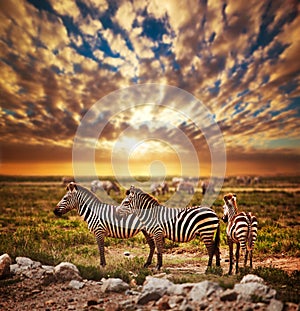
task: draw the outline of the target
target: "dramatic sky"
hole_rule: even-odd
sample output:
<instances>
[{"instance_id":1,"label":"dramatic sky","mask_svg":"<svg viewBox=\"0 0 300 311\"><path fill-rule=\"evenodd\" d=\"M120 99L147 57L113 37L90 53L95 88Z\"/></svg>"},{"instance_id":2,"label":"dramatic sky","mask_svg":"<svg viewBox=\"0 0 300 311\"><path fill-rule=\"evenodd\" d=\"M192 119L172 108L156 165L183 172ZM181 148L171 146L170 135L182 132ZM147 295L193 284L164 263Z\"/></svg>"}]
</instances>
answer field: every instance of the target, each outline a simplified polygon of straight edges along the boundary
<instances>
[{"instance_id":1,"label":"dramatic sky","mask_svg":"<svg viewBox=\"0 0 300 311\"><path fill-rule=\"evenodd\" d=\"M113 163L126 166L132 174L148 174L151 164L157 171L164 170L169 174L180 174L181 161L189 161L185 148L194 147L201 163L201 174L209 174L211 165L210 145L202 131L212 124L205 124L205 120L198 117L204 105L211 113L211 119L222 131L226 152L227 175L300 173L300 83L300 27L299 4L297 0L245 1L186 1L139 0L125 1L95 0L12 0L0 2L0 174L23 174L72 175L72 148L77 129L89 110L100 100L93 123L102 124L104 130L98 133L95 155L98 174L113 174ZM143 98L146 104L122 110L123 106L117 101L103 99L113 92L137 85L149 83L173 86L189 93L199 101L196 105L176 97L160 93L164 107L148 106L148 97ZM194 174L197 168L192 168L184 173ZM87 134L86 143L93 135Z\"/></svg>"}]
</instances>

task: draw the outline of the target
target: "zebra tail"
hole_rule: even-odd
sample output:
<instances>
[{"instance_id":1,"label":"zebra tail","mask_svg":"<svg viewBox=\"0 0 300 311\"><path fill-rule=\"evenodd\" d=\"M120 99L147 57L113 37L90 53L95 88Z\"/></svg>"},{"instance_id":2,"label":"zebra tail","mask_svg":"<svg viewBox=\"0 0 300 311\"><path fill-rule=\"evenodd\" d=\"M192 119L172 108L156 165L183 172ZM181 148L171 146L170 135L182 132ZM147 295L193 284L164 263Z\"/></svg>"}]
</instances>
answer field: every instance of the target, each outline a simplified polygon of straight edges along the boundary
<instances>
[{"instance_id":1,"label":"zebra tail","mask_svg":"<svg viewBox=\"0 0 300 311\"><path fill-rule=\"evenodd\" d=\"M252 230L251 226L249 226L248 233L247 248L248 251L251 251L252 249L253 241L253 237Z\"/></svg>"},{"instance_id":2,"label":"zebra tail","mask_svg":"<svg viewBox=\"0 0 300 311\"><path fill-rule=\"evenodd\" d=\"M218 248L219 250L220 242L220 224L218 224L218 226L215 237L214 244L214 246L215 252Z\"/></svg>"}]
</instances>

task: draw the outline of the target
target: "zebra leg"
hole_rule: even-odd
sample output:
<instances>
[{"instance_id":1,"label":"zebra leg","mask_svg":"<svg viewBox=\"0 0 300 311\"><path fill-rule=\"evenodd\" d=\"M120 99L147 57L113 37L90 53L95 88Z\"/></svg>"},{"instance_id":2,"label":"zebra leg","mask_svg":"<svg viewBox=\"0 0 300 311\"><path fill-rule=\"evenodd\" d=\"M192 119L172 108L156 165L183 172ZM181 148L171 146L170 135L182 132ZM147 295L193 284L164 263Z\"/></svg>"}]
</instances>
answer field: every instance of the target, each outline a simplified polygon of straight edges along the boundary
<instances>
[{"instance_id":1,"label":"zebra leg","mask_svg":"<svg viewBox=\"0 0 300 311\"><path fill-rule=\"evenodd\" d=\"M144 265L145 269L146 268L151 265L153 256L154 254L155 249L155 245L154 238L149 235L145 230L142 230L142 232L144 235L149 246L150 250L150 252L146 262Z\"/></svg>"},{"instance_id":2,"label":"zebra leg","mask_svg":"<svg viewBox=\"0 0 300 311\"><path fill-rule=\"evenodd\" d=\"M101 233L100 234L96 236L96 238L97 242L100 255L100 266L105 267L106 265L106 263L104 251L104 235L105 234Z\"/></svg>"},{"instance_id":3,"label":"zebra leg","mask_svg":"<svg viewBox=\"0 0 300 311\"><path fill-rule=\"evenodd\" d=\"M252 269L253 268L252 263L252 248L249 252L250 265L250 269Z\"/></svg>"},{"instance_id":4,"label":"zebra leg","mask_svg":"<svg viewBox=\"0 0 300 311\"><path fill-rule=\"evenodd\" d=\"M155 242L157 250L157 264L156 269L159 270L162 266L163 262L162 257L163 259L164 240L164 238L162 232L160 232L155 234Z\"/></svg>"},{"instance_id":5,"label":"zebra leg","mask_svg":"<svg viewBox=\"0 0 300 311\"><path fill-rule=\"evenodd\" d=\"M250 252L246 249L245 253L244 262L244 267L246 267L248 258L248 253Z\"/></svg>"},{"instance_id":6,"label":"zebra leg","mask_svg":"<svg viewBox=\"0 0 300 311\"><path fill-rule=\"evenodd\" d=\"M219 249L220 241L220 224L217 229L215 238L214 243L214 253L216 257L216 266L220 266L220 247Z\"/></svg>"},{"instance_id":7,"label":"zebra leg","mask_svg":"<svg viewBox=\"0 0 300 311\"><path fill-rule=\"evenodd\" d=\"M238 270L239 270L238 266L239 262L239 258L240 244L238 243L236 243L236 274L238 274Z\"/></svg>"},{"instance_id":8,"label":"zebra leg","mask_svg":"<svg viewBox=\"0 0 300 311\"><path fill-rule=\"evenodd\" d=\"M227 237L227 240L229 248L229 270L228 274L230 275L232 274L233 262L233 243L229 237Z\"/></svg>"}]
</instances>

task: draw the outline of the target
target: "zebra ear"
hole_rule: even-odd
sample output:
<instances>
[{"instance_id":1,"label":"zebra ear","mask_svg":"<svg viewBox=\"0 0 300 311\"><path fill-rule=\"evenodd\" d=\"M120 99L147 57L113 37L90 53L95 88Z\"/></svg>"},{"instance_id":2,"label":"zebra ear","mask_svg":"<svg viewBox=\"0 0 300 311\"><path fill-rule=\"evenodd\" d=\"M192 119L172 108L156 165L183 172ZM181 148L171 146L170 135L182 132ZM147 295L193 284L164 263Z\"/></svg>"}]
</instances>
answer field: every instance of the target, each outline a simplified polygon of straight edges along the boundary
<instances>
[{"instance_id":1,"label":"zebra ear","mask_svg":"<svg viewBox=\"0 0 300 311\"><path fill-rule=\"evenodd\" d=\"M70 185L67 186L67 190L71 191L72 193L74 189L77 190L78 189L76 183L72 182L68 184Z\"/></svg>"},{"instance_id":2,"label":"zebra ear","mask_svg":"<svg viewBox=\"0 0 300 311\"><path fill-rule=\"evenodd\" d=\"M130 194L130 190L127 190L125 194L128 195Z\"/></svg>"},{"instance_id":3,"label":"zebra ear","mask_svg":"<svg viewBox=\"0 0 300 311\"><path fill-rule=\"evenodd\" d=\"M132 193L135 189L135 186L133 185L131 185L130 190Z\"/></svg>"}]
</instances>

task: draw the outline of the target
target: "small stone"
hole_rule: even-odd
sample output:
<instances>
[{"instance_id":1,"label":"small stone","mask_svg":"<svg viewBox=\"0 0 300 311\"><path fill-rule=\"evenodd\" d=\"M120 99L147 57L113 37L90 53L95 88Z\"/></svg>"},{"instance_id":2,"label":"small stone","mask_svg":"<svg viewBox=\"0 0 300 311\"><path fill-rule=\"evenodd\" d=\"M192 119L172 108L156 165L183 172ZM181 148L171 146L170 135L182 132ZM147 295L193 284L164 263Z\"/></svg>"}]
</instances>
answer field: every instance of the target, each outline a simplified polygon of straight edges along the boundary
<instances>
[{"instance_id":1,"label":"small stone","mask_svg":"<svg viewBox=\"0 0 300 311\"><path fill-rule=\"evenodd\" d=\"M283 307L283 303L280 301L275 299L271 299L270 303L267 308L267 311L282 311L284 306Z\"/></svg>"},{"instance_id":2,"label":"small stone","mask_svg":"<svg viewBox=\"0 0 300 311\"><path fill-rule=\"evenodd\" d=\"M76 280L81 281L82 279L80 275L79 276L79 271L76 266L70 263L66 262L63 262L58 265L54 267L54 274L58 281L65 281Z\"/></svg>"},{"instance_id":3,"label":"small stone","mask_svg":"<svg viewBox=\"0 0 300 311\"><path fill-rule=\"evenodd\" d=\"M45 302L45 306L46 304L47 306L55 304L55 301L53 300L49 300Z\"/></svg>"},{"instance_id":4,"label":"small stone","mask_svg":"<svg viewBox=\"0 0 300 311\"><path fill-rule=\"evenodd\" d=\"M122 292L130 288L128 284L123 281L122 279L116 278L112 278L108 279L102 279L103 283L101 287L101 291L104 292Z\"/></svg>"},{"instance_id":5,"label":"small stone","mask_svg":"<svg viewBox=\"0 0 300 311\"><path fill-rule=\"evenodd\" d=\"M98 300L96 299L91 299L87 301L87 306L91 306L96 305L98 304Z\"/></svg>"},{"instance_id":6,"label":"small stone","mask_svg":"<svg viewBox=\"0 0 300 311\"><path fill-rule=\"evenodd\" d=\"M222 301L235 301L237 298L238 294L234 290L228 289L226 290L222 293L221 292L220 299Z\"/></svg>"},{"instance_id":7,"label":"small stone","mask_svg":"<svg viewBox=\"0 0 300 311\"><path fill-rule=\"evenodd\" d=\"M159 299L156 304L157 305L159 310L166 310L170 309L169 300L170 297L166 295L165 295Z\"/></svg>"},{"instance_id":8,"label":"small stone","mask_svg":"<svg viewBox=\"0 0 300 311\"><path fill-rule=\"evenodd\" d=\"M10 271L10 266L12 262L10 256L6 253L0 256L0 279L4 278L10 275L11 269Z\"/></svg>"},{"instance_id":9,"label":"small stone","mask_svg":"<svg viewBox=\"0 0 300 311\"><path fill-rule=\"evenodd\" d=\"M111 301L107 304L106 305L105 310L108 311L116 311L120 310L120 307L118 302Z\"/></svg>"},{"instance_id":10,"label":"small stone","mask_svg":"<svg viewBox=\"0 0 300 311\"><path fill-rule=\"evenodd\" d=\"M123 255L128 257L129 255L130 257L130 252L129 251L125 251L123 254Z\"/></svg>"},{"instance_id":11,"label":"small stone","mask_svg":"<svg viewBox=\"0 0 300 311\"><path fill-rule=\"evenodd\" d=\"M144 305L150 302L151 301L155 301L161 298L161 295L157 292L147 292L145 293L140 295L140 297L138 299L137 303L141 305Z\"/></svg>"},{"instance_id":12,"label":"small stone","mask_svg":"<svg viewBox=\"0 0 300 311\"><path fill-rule=\"evenodd\" d=\"M68 288L71 289L77 289L77 290L82 288L86 285L84 283L76 280L71 280L68 285Z\"/></svg>"}]
</instances>

